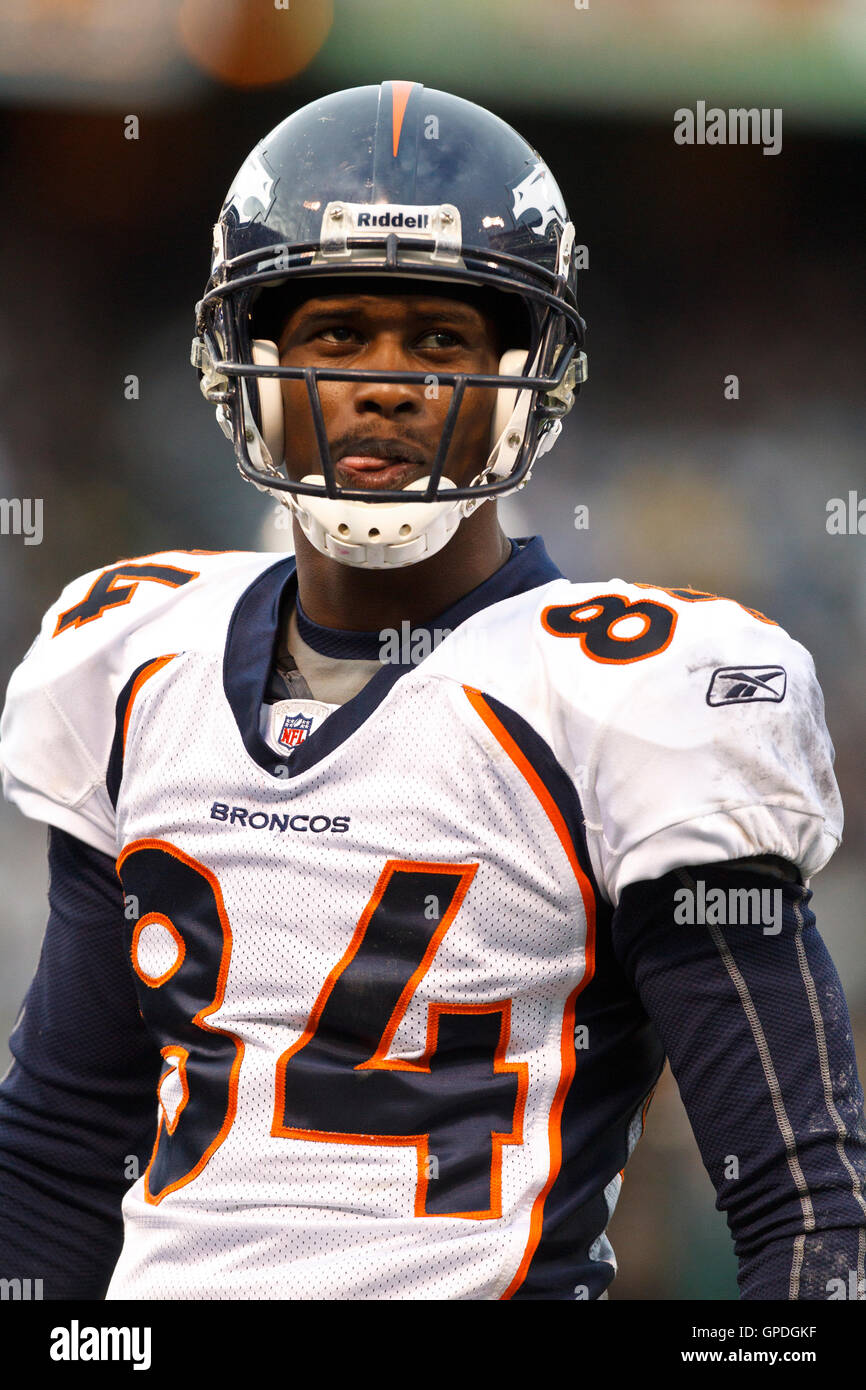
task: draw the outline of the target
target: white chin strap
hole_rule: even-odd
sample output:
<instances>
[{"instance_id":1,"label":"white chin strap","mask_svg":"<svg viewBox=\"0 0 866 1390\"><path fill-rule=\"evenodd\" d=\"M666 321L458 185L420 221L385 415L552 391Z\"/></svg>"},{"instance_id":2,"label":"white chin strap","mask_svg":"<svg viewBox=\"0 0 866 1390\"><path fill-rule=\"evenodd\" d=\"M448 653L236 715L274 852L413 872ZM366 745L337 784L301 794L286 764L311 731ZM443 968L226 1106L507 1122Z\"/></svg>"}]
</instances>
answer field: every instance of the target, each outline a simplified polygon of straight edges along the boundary
<instances>
[{"instance_id":1,"label":"white chin strap","mask_svg":"<svg viewBox=\"0 0 866 1390\"><path fill-rule=\"evenodd\" d=\"M374 569L383 569L413 564L441 550L458 526L463 516L477 504L470 499L447 502L401 502L374 504L358 501L283 494L309 541L320 552L345 564ZM425 491L430 477L415 480L403 490L407 493ZM303 482L324 485L324 477L320 474L304 476ZM442 477L440 489L455 488L454 482Z\"/></svg>"},{"instance_id":2,"label":"white chin strap","mask_svg":"<svg viewBox=\"0 0 866 1390\"><path fill-rule=\"evenodd\" d=\"M263 489L291 510L311 544L320 552L344 564L373 569L396 568L415 563L442 550L464 517L470 515L486 498L457 499L450 502L417 502L371 503L287 493L278 489ZM487 464L474 481L508 477L524 438L532 392L501 388L496 394ZM257 378L262 428L257 429L246 397L247 439L251 458L267 471L277 473L284 462L284 420L280 381L275 378ZM505 351L498 366L498 375L515 376L525 373L528 353L521 348ZM279 366L279 352L274 341L259 339L252 343L253 362L263 366ZM404 490L407 494L426 490L430 476L414 480ZM554 429L540 441L536 457L551 447L559 430ZM301 481L324 486L325 478L319 473L305 476ZM439 483L439 493L456 485L444 476Z\"/></svg>"}]
</instances>

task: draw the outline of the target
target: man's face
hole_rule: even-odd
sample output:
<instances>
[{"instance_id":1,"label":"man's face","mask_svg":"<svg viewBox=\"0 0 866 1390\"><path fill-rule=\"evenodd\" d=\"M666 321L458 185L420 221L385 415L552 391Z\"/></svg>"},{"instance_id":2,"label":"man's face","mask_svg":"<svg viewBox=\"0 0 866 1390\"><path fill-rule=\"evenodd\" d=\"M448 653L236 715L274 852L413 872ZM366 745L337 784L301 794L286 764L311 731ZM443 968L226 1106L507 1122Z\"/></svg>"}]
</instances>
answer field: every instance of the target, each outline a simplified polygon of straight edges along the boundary
<instances>
[{"instance_id":1,"label":"man's face","mask_svg":"<svg viewBox=\"0 0 866 1390\"><path fill-rule=\"evenodd\" d=\"M435 382L438 372L497 373L499 356L496 328L490 316L467 300L424 293L341 293L307 299L289 314L279 341L280 363L286 366L325 366L353 369L421 372L434 380L422 383L319 381L319 392L327 437L339 485L358 490L399 489L431 472L452 394L452 388ZM496 392L485 387L466 390L443 471L458 486L467 483L483 468L489 454L489 437ZM305 382L283 379L281 383L284 409L287 468L293 481L322 470Z\"/></svg>"}]
</instances>

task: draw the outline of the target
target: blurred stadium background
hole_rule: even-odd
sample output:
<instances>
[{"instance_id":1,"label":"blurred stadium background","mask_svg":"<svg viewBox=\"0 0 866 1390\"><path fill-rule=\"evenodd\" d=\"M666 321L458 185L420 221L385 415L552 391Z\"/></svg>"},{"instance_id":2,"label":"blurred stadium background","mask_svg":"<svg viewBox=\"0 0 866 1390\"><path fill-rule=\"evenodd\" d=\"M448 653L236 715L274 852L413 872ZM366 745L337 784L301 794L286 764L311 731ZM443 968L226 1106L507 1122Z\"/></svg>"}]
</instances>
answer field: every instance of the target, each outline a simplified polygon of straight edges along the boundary
<instances>
[{"instance_id":1,"label":"blurred stadium background","mask_svg":"<svg viewBox=\"0 0 866 1390\"><path fill-rule=\"evenodd\" d=\"M846 844L815 885L815 909L849 995L862 1071L866 1070L866 954L863 949L866 687L866 537L827 534L827 501L865 490L862 310L866 9L860 0L579 0L482 0L406 5L405 0L148 0L5 0L0 17L0 496L44 499L44 542L0 535L0 686L34 637L42 611L71 577L119 558L174 547L283 549L274 508L240 480L187 361L194 305L206 281L211 227L234 172L253 143L288 113L329 89L406 77L486 104L532 140L552 166L590 258L579 298L589 326L590 379L553 456L543 461L527 494L502 506L510 534L541 533L568 577L637 579L726 593L773 616L812 651L824 688L847 817ZM671 1077L665 1073L610 1230L621 1266L614 1299L736 1298L735 1257ZM0 1031L7 1038L36 961L45 917L44 828L2 808ZM766 157L758 147L682 147L673 141L674 110L696 104L783 108L783 152ZM725 399L724 378L737 374L740 399ZM574 529L574 508L589 507L589 529ZM127 375L139 377L139 400L125 399ZM138 139L126 139L130 115L138 117Z\"/></svg>"}]
</instances>

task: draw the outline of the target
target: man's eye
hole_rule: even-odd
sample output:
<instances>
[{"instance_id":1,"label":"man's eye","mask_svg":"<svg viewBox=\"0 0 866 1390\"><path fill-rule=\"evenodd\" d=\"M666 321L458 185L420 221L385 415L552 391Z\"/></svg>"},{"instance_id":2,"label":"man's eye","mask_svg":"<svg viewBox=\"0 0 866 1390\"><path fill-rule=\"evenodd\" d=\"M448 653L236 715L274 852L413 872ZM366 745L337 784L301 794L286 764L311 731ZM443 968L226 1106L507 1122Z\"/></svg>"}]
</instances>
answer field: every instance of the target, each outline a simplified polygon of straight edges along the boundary
<instances>
[{"instance_id":1,"label":"man's eye","mask_svg":"<svg viewBox=\"0 0 866 1390\"><path fill-rule=\"evenodd\" d=\"M327 341L342 343L350 341L353 336L353 330L343 324L339 324L326 327L318 330L317 336L323 338Z\"/></svg>"},{"instance_id":2,"label":"man's eye","mask_svg":"<svg viewBox=\"0 0 866 1390\"><path fill-rule=\"evenodd\" d=\"M448 330L431 330L418 340L418 347L449 348L458 345L460 341L456 334Z\"/></svg>"}]
</instances>

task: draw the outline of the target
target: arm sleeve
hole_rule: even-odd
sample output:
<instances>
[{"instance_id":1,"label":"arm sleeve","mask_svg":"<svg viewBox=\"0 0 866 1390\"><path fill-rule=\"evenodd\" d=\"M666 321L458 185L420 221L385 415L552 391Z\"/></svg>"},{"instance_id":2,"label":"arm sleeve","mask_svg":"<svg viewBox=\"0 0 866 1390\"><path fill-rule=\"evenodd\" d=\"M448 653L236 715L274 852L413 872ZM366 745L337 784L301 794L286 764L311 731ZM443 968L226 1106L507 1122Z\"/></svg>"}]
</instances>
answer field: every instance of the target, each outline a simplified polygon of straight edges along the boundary
<instances>
[{"instance_id":1,"label":"arm sleeve","mask_svg":"<svg viewBox=\"0 0 866 1390\"><path fill-rule=\"evenodd\" d=\"M716 1189L718 1209L725 1210L739 1262L739 1285L743 1299L824 1299L857 1297L849 1290L863 1287L866 1240L866 1130L849 1015L841 984L808 905L812 894L798 883L780 883L752 871L717 865L677 872L625 888L613 922L615 950L662 1039L707 1170ZM727 926L713 924L714 910L695 913L708 921L683 922L684 889L706 904L714 891L740 889L779 894L765 901L759 925L731 925L736 912L726 911Z\"/></svg>"},{"instance_id":2,"label":"arm sleeve","mask_svg":"<svg viewBox=\"0 0 866 1390\"><path fill-rule=\"evenodd\" d=\"M162 1060L142 1021L123 943L123 897L112 859L57 828L49 830L49 917L39 963L10 1042L14 1060L0 1087L0 1276L43 1280L43 1296L48 1299L98 1299L103 1297L122 1245L121 1200L132 1179L142 1170L153 1143L156 1113L155 1090Z\"/></svg>"}]
</instances>

